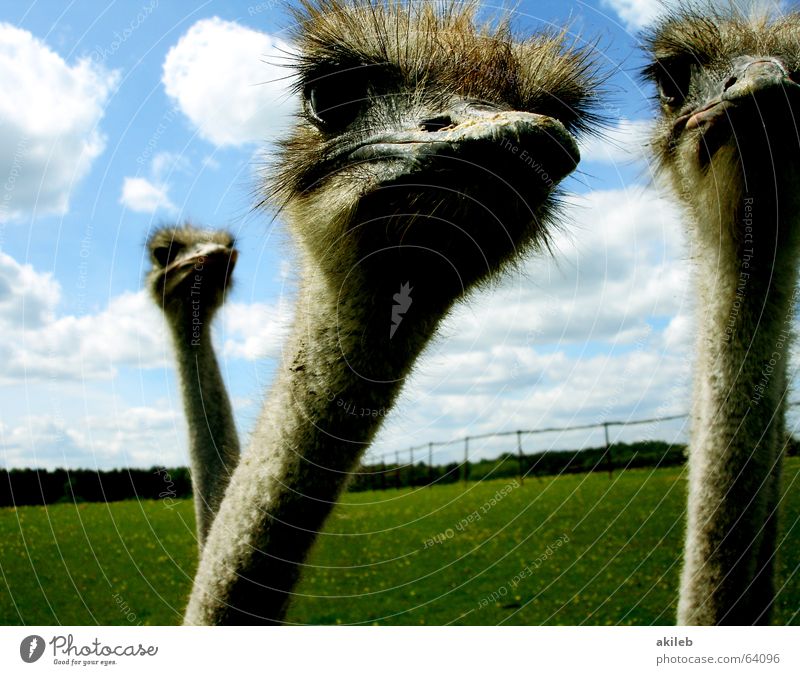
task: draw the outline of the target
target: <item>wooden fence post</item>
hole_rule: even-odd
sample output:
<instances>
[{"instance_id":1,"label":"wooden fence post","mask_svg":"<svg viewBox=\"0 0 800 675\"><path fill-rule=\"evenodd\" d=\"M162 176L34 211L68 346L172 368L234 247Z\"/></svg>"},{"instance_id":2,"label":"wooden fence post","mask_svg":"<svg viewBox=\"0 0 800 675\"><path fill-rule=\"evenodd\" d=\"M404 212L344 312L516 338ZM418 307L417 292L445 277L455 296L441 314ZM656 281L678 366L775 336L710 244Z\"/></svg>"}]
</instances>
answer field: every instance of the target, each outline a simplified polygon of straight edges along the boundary
<instances>
[{"instance_id":1,"label":"wooden fence post","mask_svg":"<svg viewBox=\"0 0 800 675\"><path fill-rule=\"evenodd\" d=\"M468 481L469 467L469 437L465 437L465 450L463 470L463 479L465 483Z\"/></svg>"}]
</instances>

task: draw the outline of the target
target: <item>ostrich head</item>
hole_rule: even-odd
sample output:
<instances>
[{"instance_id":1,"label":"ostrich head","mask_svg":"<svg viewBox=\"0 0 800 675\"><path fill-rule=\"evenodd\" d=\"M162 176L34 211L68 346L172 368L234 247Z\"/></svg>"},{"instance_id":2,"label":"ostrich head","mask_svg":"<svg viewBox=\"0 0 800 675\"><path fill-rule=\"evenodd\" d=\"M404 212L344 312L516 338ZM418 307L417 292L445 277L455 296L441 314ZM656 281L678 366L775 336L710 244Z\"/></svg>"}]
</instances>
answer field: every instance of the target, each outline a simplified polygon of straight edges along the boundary
<instances>
[{"instance_id":1,"label":"ostrich head","mask_svg":"<svg viewBox=\"0 0 800 675\"><path fill-rule=\"evenodd\" d=\"M477 281L485 279L526 248L546 243L558 182L575 168L580 158L573 135L587 130L595 121L596 74L586 49L575 46L564 32L542 34L515 42L506 21L494 27L476 27L474 3L382 3L375 0L302 0L295 16L297 90L304 105L299 124L282 144L274 178L268 183L269 202L287 211L292 229L302 251L336 283L355 268L372 284L386 280L394 293L407 281L421 294L448 303Z\"/></svg>"},{"instance_id":2,"label":"ostrich head","mask_svg":"<svg viewBox=\"0 0 800 675\"><path fill-rule=\"evenodd\" d=\"M720 205L738 205L752 192L772 195L771 204L759 203L758 208L774 210L775 194L782 195L785 204L793 199L800 160L800 12L773 19L748 17L734 10L718 13L684 7L668 15L646 38L652 62L643 72L658 88L661 112L653 143L658 160L680 196L693 209L695 218L708 222L720 209ZM720 218L735 220L730 212Z\"/></svg>"},{"instance_id":3,"label":"ostrich head","mask_svg":"<svg viewBox=\"0 0 800 675\"><path fill-rule=\"evenodd\" d=\"M177 320L194 318L201 320L203 325L211 319L224 300L224 295L231 285L231 274L236 262L237 256L233 236L224 231L215 231L200 229L187 224L180 227L165 227L154 232L147 244L152 266L146 284L156 302L170 318Z\"/></svg>"}]
</instances>

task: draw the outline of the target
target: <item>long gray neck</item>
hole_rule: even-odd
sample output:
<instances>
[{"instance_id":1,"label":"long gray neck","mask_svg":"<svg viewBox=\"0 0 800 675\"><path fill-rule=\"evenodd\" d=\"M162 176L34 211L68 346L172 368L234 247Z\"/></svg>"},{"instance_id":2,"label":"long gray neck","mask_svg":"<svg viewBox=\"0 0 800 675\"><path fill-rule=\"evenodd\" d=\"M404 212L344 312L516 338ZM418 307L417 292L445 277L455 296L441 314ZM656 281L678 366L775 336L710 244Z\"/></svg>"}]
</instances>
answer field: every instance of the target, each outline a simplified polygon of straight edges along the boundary
<instances>
[{"instance_id":1,"label":"long gray neck","mask_svg":"<svg viewBox=\"0 0 800 675\"><path fill-rule=\"evenodd\" d=\"M775 534L784 430L783 425L797 251L794 211L776 205L774 180L770 191L743 192L731 208L709 212L704 221L699 213L693 242L698 293L698 329L692 436L690 443L688 524L678 623L706 625L767 623L770 615Z\"/></svg>"},{"instance_id":2,"label":"long gray neck","mask_svg":"<svg viewBox=\"0 0 800 675\"><path fill-rule=\"evenodd\" d=\"M309 271L300 292L293 334L266 404L263 409L248 448L234 474L207 541L185 617L186 624L280 623L308 552L318 532L393 403L412 364L434 330L437 320L412 317L413 304L403 325L391 339L392 298L389 286L373 289L356 271L333 283Z\"/></svg>"},{"instance_id":3,"label":"long gray neck","mask_svg":"<svg viewBox=\"0 0 800 675\"><path fill-rule=\"evenodd\" d=\"M170 324L177 357L179 378L188 428L188 438L199 549L203 546L231 475L239 459L239 443L232 408L213 347L209 320L193 322L190 314Z\"/></svg>"}]
</instances>

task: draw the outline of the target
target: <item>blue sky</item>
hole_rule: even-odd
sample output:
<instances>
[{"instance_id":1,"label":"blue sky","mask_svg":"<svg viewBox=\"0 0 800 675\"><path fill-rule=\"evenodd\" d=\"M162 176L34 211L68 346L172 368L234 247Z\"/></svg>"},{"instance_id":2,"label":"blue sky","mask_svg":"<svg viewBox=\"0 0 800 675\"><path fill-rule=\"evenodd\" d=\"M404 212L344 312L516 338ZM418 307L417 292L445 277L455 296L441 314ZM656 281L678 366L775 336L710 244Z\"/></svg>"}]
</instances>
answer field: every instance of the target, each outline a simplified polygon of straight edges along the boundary
<instances>
[{"instance_id":1,"label":"blue sky","mask_svg":"<svg viewBox=\"0 0 800 675\"><path fill-rule=\"evenodd\" d=\"M233 230L241 248L235 288L214 330L242 435L248 432L274 368L291 313L294 267L282 224L252 209L270 143L285 130L294 102L278 79L288 17L278 2L183 3L145 0L125 3L4 3L0 8L0 73L6 94L0 105L0 344L7 372L0 377L0 466L95 467L185 464L185 433L169 345L158 314L140 289L147 262L142 246L153 226L187 220ZM636 32L659 11L652 0L603 0L590 2L519 2L515 24L520 33L569 21L581 40L596 41L600 60L610 73L607 115L617 120L605 140L587 142L580 171L563 185L571 194L568 231L559 236L554 259L531 259L523 272L457 310L421 363L376 444L375 453L476 433L675 414L688 409L692 314L686 250L677 210L653 183L642 149L652 111L650 92L635 78L642 61ZM599 434L531 438L529 450L599 443ZM626 432L628 437L683 437L680 425ZM474 453L492 454L502 447L488 443Z\"/></svg>"}]
</instances>

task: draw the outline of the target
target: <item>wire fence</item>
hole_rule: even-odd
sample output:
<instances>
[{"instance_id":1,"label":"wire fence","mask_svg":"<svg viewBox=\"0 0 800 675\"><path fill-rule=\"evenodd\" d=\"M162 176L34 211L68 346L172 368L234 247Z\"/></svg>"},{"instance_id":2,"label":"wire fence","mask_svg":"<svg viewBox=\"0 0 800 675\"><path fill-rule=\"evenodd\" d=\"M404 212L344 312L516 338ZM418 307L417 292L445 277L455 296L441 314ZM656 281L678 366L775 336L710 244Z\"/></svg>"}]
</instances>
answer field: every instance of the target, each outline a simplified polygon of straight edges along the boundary
<instances>
[{"instance_id":1,"label":"wire fence","mask_svg":"<svg viewBox=\"0 0 800 675\"><path fill-rule=\"evenodd\" d=\"M612 477L615 467L654 465L665 466L683 463L689 413L630 420L609 420L584 424L523 430L493 432L466 436L446 441L433 441L384 453L369 452L363 461L361 469L356 475L354 489L387 489L477 479L472 470L477 462L510 462L516 458L516 477L523 482L528 477L548 473L555 467L568 471L606 470ZM557 433L562 439L573 437L575 450L529 449L526 453L526 443L530 438ZM668 438L657 438L655 431L660 424L683 421ZM626 443L622 430L650 426L648 432L632 438ZM573 435L577 432L601 432L602 436L590 447L590 433L581 441ZM460 460L443 462L440 457L447 450L452 460L453 451L460 446L463 454ZM500 471L493 469L496 477L510 475L508 467ZM788 403L788 408L798 408L800 400Z\"/></svg>"}]
</instances>

